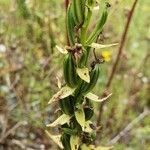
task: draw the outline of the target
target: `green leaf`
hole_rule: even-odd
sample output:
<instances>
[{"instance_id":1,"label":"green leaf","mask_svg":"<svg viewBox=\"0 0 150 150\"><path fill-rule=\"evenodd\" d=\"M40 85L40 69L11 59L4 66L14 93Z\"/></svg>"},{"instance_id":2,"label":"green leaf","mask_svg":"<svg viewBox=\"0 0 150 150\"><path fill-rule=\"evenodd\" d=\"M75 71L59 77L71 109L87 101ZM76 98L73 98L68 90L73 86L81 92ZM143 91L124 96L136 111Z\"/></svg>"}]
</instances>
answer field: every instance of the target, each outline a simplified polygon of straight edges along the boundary
<instances>
[{"instance_id":1,"label":"green leaf","mask_svg":"<svg viewBox=\"0 0 150 150\"><path fill-rule=\"evenodd\" d=\"M79 107L75 112L75 116L78 123L81 125L82 129L83 130L84 130L85 124L85 116L84 111L82 107Z\"/></svg>"},{"instance_id":2,"label":"green leaf","mask_svg":"<svg viewBox=\"0 0 150 150\"><path fill-rule=\"evenodd\" d=\"M85 95L85 97L95 102L102 102L108 99L112 94L110 94L107 96L103 98L98 98L100 97L92 93L89 93Z\"/></svg>"},{"instance_id":3,"label":"green leaf","mask_svg":"<svg viewBox=\"0 0 150 150\"><path fill-rule=\"evenodd\" d=\"M98 49L107 48L118 45L118 43L108 44L104 45L96 43L93 43L89 46L96 49Z\"/></svg>"},{"instance_id":4,"label":"green leaf","mask_svg":"<svg viewBox=\"0 0 150 150\"><path fill-rule=\"evenodd\" d=\"M62 125L69 122L69 121L71 117L72 116L69 116L65 114L62 115L58 118L52 123L47 125L47 127L55 127L57 125Z\"/></svg>"},{"instance_id":5,"label":"green leaf","mask_svg":"<svg viewBox=\"0 0 150 150\"><path fill-rule=\"evenodd\" d=\"M78 150L80 141L80 138L76 135L72 135L70 138L70 142L71 150Z\"/></svg>"},{"instance_id":6,"label":"green leaf","mask_svg":"<svg viewBox=\"0 0 150 150\"><path fill-rule=\"evenodd\" d=\"M63 126L62 131L66 134L73 135L77 134L77 129L64 128Z\"/></svg>"},{"instance_id":7,"label":"green leaf","mask_svg":"<svg viewBox=\"0 0 150 150\"><path fill-rule=\"evenodd\" d=\"M90 121L86 121L85 124L84 131L90 133L94 130L90 127L90 123L91 124L93 123Z\"/></svg>"},{"instance_id":8,"label":"green leaf","mask_svg":"<svg viewBox=\"0 0 150 150\"><path fill-rule=\"evenodd\" d=\"M71 88L67 86L64 87L59 90L61 91L59 91L55 94L54 94L48 103L49 104L50 104L59 100L67 97L72 94L73 94L73 93L75 89L76 88Z\"/></svg>"},{"instance_id":9,"label":"green leaf","mask_svg":"<svg viewBox=\"0 0 150 150\"><path fill-rule=\"evenodd\" d=\"M61 142L61 135L52 135L46 130L45 129L46 134L51 138L51 141L52 139L54 143L55 142L62 150L63 148L63 146Z\"/></svg>"},{"instance_id":10,"label":"green leaf","mask_svg":"<svg viewBox=\"0 0 150 150\"><path fill-rule=\"evenodd\" d=\"M85 67L83 68L77 68L76 71L77 73L80 78L88 83L90 82L90 80L89 69Z\"/></svg>"},{"instance_id":11,"label":"green leaf","mask_svg":"<svg viewBox=\"0 0 150 150\"><path fill-rule=\"evenodd\" d=\"M106 147L100 146L96 147L93 145L88 145L84 144L81 146L81 150L109 150L113 148L112 146L110 147Z\"/></svg>"}]
</instances>

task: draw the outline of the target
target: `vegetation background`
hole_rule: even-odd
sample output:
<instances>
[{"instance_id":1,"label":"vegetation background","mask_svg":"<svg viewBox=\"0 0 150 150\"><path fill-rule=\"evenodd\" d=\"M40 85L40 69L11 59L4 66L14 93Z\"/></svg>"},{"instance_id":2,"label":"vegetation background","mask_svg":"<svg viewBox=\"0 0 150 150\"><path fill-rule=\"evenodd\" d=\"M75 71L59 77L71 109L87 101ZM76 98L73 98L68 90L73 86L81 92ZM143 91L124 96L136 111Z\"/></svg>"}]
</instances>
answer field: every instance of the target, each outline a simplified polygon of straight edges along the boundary
<instances>
[{"instance_id":1,"label":"vegetation background","mask_svg":"<svg viewBox=\"0 0 150 150\"><path fill-rule=\"evenodd\" d=\"M62 47L66 46L65 13L65 8L64 1L60 0L26 0L25 6L20 5L25 0L0 0L0 150L10 149L31 149L35 150L48 149L56 149L54 143L44 134L45 125L53 121L57 115L56 111L59 107L56 105L52 107L47 104L52 94L58 90L57 83L57 76L63 83L62 68L63 56L56 50L55 45ZM102 119L102 130L99 134L101 135L99 143L105 146L126 127L131 124L131 129L125 133L114 145L115 150L150 150L150 119L147 114L141 119L137 118L146 110L150 108L150 68L149 70L150 60L150 4L150 0L139 0L133 16L119 65L111 86L110 90L113 94L109 101L105 104ZM110 0L111 6L108 19L102 35L100 36L99 43L104 44L119 43L124 29L128 13L133 3L133 0ZM106 51L110 55L110 61L101 65L101 74L97 85L94 90L100 96L105 89L105 85L108 79L110 71L116 58L118 46L111 48L97 51L98 56L102 51ZM98 17L95 10L95 17L92 22ZM96 116L92 121L96 123ZM133 123L136 118L137 120L136 124ZM98 109L94 111L98 113Z\"/></svg>"}]
</instances>

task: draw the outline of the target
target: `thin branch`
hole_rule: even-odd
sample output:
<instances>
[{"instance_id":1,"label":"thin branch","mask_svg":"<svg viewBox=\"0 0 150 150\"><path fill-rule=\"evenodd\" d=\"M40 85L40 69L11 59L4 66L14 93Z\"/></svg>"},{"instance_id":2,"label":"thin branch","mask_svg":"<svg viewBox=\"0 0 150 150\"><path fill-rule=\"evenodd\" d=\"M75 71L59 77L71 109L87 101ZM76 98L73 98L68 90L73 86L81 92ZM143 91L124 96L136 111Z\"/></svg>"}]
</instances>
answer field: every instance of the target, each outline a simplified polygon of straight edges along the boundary
<instances>
[{"instance_id":1,"label":"thin branch","mask_svg":"<svg viewBox=\"0 0 150 150\"><path fill-rule=\"evenodd\" d=\"M109 145L113 145L114 144L122 137L130 130L143 119L148 115L150 114L149 110L145 109L141 114L126 126L121 132L110 141L109 140Z\"/></svg>"},{"instance_id":2,"label":"thin branch","mask_svg":"<svg viewBox=\"0 0 150 150\"><path fill-rule=\"evenodd\" d=\"M138 0L135 0L132 7L131 11L130 11L128 16L127 21L125 28L125 29L121 38L120 45L118 51L118 52L115 63L114 63L110 76L106 85L106 88L109 88L113 79L115 73L119 62L120 60L121 55L123 50L123 48L125 44L126 39L129 28L132 18L136 5Z\"/></svg>"},{"instance_id":3,"label":"thin branch","mask_svg":"<svg viewBox=\"0 0 150 150\"><path fill-rule=\"evenodd\" d=\"M139 0L135 0L129 13L126 24L124 30L123 34L122 35L119 47L117 56L115 62L113 66L108 80L106 84L106 89L108 90L110 87L114 76L119 62L121 57L121 53L122 54L126 39L129 28L132 18L136 5L138 1ZM99 112L97 120L97 126L99 126L100 125L103 111L103 109L105 102L102 102L99 107ZM103 93L102 95L104 95Z\"/></svg>"}]
</instances>

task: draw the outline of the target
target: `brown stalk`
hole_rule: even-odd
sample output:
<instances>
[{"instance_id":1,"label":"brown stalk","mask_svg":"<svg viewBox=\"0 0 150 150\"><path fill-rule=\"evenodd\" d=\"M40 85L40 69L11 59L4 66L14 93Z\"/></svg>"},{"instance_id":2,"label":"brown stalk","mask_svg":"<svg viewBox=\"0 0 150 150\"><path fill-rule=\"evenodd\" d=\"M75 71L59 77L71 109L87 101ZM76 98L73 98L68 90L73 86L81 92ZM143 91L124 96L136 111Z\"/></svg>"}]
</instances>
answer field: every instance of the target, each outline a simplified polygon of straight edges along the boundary
<instances>
[{"instance_id":1,"label":"brown stalk","mask_svg":"<svg viewBox=\"0 0 150 150\"><path fill-rule=\"evenodd\" d=\"M65 4L66 12L69 4L69 0L65 0Z\"/></svg>"},{"instance_id":2,"label":"brown stalk","mask_svg":"<svg viewBox=\"0 0 150 150\"><path fill-rule=\"evenodd\" d=\"M110 88L112 81L116 72L117 67L121 57L126 40L127 35L129 28L132 18L136 5L138 1L139 0L135 0L130 11L128 15L126 24L124 30L123 35L122 33L120 44L119 46L117 55L113 66L111 71L110 75L106 84L106 91ZM97 121L97 126L99 126L101 122L103 113L103 108L105 104L105 101L101 103L99 107L99 111ZM105 92L103 92L102 96L105 95Z\"/></svg>"},{"instance_id":3,"label":"brown stalk","mask_svg":"<svg viewBox=\"0 0 150 150\"><path fill-rule=\"evenodd\" d=\"M65 0L65 6L66 14L67 16L67 11L69 3L69 0ZM66 35L67 45L70 46L69 42L69 38L67 32L67 27L66 29Z\"/></svg>"}]
</instances>

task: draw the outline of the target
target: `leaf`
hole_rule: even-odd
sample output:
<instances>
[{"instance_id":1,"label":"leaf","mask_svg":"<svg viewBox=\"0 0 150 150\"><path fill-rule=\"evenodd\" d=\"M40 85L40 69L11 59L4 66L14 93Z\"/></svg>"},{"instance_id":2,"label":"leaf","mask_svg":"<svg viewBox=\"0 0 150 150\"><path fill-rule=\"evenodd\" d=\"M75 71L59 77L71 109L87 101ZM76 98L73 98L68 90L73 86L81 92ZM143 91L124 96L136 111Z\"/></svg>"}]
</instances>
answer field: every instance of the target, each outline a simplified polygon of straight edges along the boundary
<instances>
[{"instance_id":1,"label":"leaf","mask_svg":"<svg viewBox=\"0 0 150 150\"><path fill-rule=\"evenodd\" d=\"M89 93L85 95L85 97L95 102L101 102L106 100L113 94L110 94L107 96L103 98L100 98L96 95L92 93Z\"/></svg>"},{"instance_id":2,"label":"leaf","mask_svg":"<svg viewBox=\"0 0 150 150\"><path fill-rule=\"evenodd\" d=\"M80 138L76 135L72 135L70 138L70 142L71 150L78 150L79 146Z\"/></svg>"},{"instance_id":3,"label":"leaf","mask_svg":"<svg viewBox=\"0 0 150 150\"><path fill-rule=\"evenodd\" d=\"M110 147L106 147L100 146L96 147L93 145L88 145L84 144L81 146L81 150L109 150L113 148L112 146Z\"/></svg>"},{"instance_id":4,"label":"leaf","mask_svg":"<svg viewBox=\"0 0 150 150\"><path fill-rule=\"evenodd\" d=\"M71 117L65 114L62 115L58 118L52 123L47 125L47 127L55 127L57 125L62 125L68 122L69 122L69 121Z\"/></svg>"},{"instance_id":5,"label":"leaf","mask_svg":"<svg viewBox=\"0 0 150 150\"><path fill-rule=\"evenodd\" d=\"M90 121L86 121L85 123L84 132L86 132L90 133L94 130L90 127L90 123L91 124L93 123Z\"/></svg>"},{"instance_id":6,"label":"leaf","mask_svg":"<svg viewBox=\"0 0 150 150\"><path fill-rule=\"evenodd\" d=\"M83 68L78 68L76 69L77 73L81 79L87 82L88 84L90 82L89 69L85 67Z\"/></svg>"},{"instance_id":7,"label":"leaf","mask_svg":"<svg viewBox=\"0 0 150 150\"><path fill-rule=\"evenodd\" d=\"M63 149L63 146L61 142L61 135L51 135L46 129L45 131L46 133L51 139L52 140L62 149Z\"/></svg>"},{"instance_id":8,"label":"leaf","mask_svg":"<svg viewBox=\"0 0 150 150\"><path fill-rule=\"evenodd\" d=\"M81 126L84 131L85 123L85 116L84 111L82 107L78 108L75 112L75 116L77 121Z\"/></svg>"},{"instance_id":9,"label":"leaf","mask_svg":"<svg viewBox=\"0 0 150 150\"><path fill-rule=\"evenodd\" d=\"M81 146L81 150L95 150L95 146L93 145L88 145L84 144Z\"/></svg>"},{"instance_id":10,"label":"leaf","mask_svg":"<svg viewBox=\"0 0 150 150\"><path fill-rule=\"evenodd\" d=\"M55 94L54 94L48 103L49 104L50 104L64 98L69 96L69 95L73 94L73 93L75 89L76 88L71 88L67 86L63 87L59 90L61 91L59 91Z\"/></svg>"},{"instance_id":11,"label":"leaf","mask_svg":"<svg viewBox=\"0 0 150 150\"><path fill-rule=\"evenodd\" d=\"M56 46L57 50L63 54L67 54L69 52L67 50L62 48L57 45Z\"/></svg>"},{"instance_id":12,"label":"leaf","mask_svg":"<svg viewBox=\"0 0 150 150\"><path fill-rule=\"evenodd\" d=\"M96 49L98 49L107 48L118 45L118 43L111 44L101 45L103 44L93 43L89 46Z\"/></svg>"},{"instance_id":13,"label":"leaf","mask_svg":"<svg viewBox=\"0 0 150 150\"><path fill-rule=\"evenodd\" d=\"M60 95L60 99L66 98L67 97L72 94L73 94L73 93L75 90L75 88L71 88L67 86L66 86L62 88L61 91L62 94Z\"/></svg>"},{"instance_id":14,"label":"leaf","mask_svg":"<svg viewBox=\"0 0 150 150\"><path fill-rule=\"evenodd\" d=\"M99 146L94 149L95 150L109 150L113 148L111 145L111 147L107 147Z\"/></svg>"},{"instance_id":15,"label":"leaf","mask_svg":"<svg viewBox=\"0 0 150 150\"><path fill-rule=\"evenodd\" d=\"M95 11L99 10L101 8L98 6L96 6L92 9Z\"/></svg>"}]
</instances>

